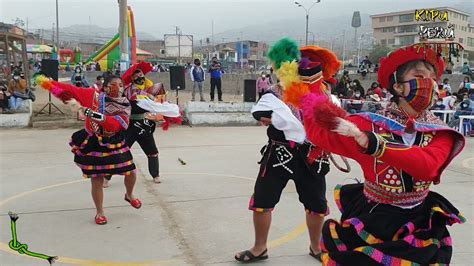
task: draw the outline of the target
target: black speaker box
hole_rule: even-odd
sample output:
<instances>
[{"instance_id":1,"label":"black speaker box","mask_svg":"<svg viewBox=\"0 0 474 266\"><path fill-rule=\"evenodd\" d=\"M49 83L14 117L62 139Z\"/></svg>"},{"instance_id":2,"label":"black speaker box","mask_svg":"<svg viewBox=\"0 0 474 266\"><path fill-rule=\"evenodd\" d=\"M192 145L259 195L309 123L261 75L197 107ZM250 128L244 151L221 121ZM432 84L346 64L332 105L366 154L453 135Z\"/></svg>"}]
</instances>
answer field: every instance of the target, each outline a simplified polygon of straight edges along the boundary
<instances>
[{"instance_id":1,"label":"black speaker box","mask_svg":"<svg viewBox=\"0 0 474 266\"><path fill-rule=\"evenodd\" d=\"M184 90L185 88L185 73L184 66L171 66L169 67L170 79L170 88L173 90Z\"/></svg>"},{"instance_id":2,"label":"black speaker box","mask_svg":"<svg viewBox=\"0 0 474 266\"><path fill-rule=\"evenodd\" d=\"M58 60L48 59L42 59L41 64L41 73L48 77L52 78L53 80L58 81L58 70L59 64Z\"/></svg>"},{"instance_id":3,"label":"black speaker box","mask_svg":"<svg viewBox=\"0 0 474 266\"><path fill-rule=\"evenodd\" d=\"M255 102L256 100L256 80L249 79L245 79L247 80L244 80L244 102Z\"/></svg>"}]
</instances>

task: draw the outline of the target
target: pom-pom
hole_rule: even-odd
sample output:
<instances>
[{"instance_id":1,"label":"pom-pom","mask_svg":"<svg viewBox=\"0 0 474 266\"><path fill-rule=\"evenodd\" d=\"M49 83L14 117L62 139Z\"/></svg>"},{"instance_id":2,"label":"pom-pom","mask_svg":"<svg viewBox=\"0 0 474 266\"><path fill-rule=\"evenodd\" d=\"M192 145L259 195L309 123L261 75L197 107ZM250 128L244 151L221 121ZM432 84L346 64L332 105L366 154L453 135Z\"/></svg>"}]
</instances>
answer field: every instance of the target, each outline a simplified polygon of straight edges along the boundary
<instances>
[{"instance_id":1,"label":"pom-pom","mask_svg":"<svg viewBox=\"0 0 474 266\"><path fill-rule=\"evenodd\" d=\"M305 95L310 93L309 86L305 83L293 83L292 85L285 90L283 96L283 100L284 102L292 105L297 108L299 108L301 104L301 100Z\"/></svg>"},{"instance_id":2,"label":"pom-pom","mask_svg":"<svg viewBox=\"0 0 474 266\"><path fill-rule=\"evenodd\" d=\"M318 96L314 94L308 94L303 97L301 103L301 107L303 111L303 115L305 124L309 126L316 124L315 126L321 128L332 130L336 129L339 123L338 118L345 118L347 115L346 111L338 107L331 102L327 96Z\"/></svg>"},{"instance_id":3,"label":"pom-pom","mask_svg":"<svg viewBox=\"0 0 474 266\"><path fill-rule=\"evenodd\" d=\"M298 64L295 60L290 62L284 62L281 66L276 72L277 76L280 80L281 84L282 84L284 89L285 89L290 86L294 83L298 83L301 82L299 77L298 70Z\"/></svg>"},{"instance_id":4,"label":"pom-pom","mask_svg":"<svg viewBox=\"0 0 474 266\"><path fill-rule=\"evenodd\" d=\"M37 75L34 81L35 84L40 87L49 91L51 91L52 90L54 86L52 81L50 79L43 75Z\"/></svg>"},{"instance_id":5,"label":"pom-pom","mask_svg":"<svg viewBox=\"0 0 474 266\"><path fill-rule=\"evenodd\" d=\"M300 52L297 43L289 38L283 38L274 44L271 48L268 54L269 59L274 63L277 70L279 69L284 62L299 61L300 57Z\"/></svg>"}]
</instances>

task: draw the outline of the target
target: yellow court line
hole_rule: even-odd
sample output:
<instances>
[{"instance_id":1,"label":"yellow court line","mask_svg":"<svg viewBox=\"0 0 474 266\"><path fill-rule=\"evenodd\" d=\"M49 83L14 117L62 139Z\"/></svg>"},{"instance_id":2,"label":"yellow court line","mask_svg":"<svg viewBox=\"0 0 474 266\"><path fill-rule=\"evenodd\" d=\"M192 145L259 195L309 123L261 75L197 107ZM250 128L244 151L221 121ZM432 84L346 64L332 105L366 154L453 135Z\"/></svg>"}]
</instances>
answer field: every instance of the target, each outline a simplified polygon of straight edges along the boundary
<instances>
[{"instance_id":1,"label":"yellow court line","mask_svg":"<svg viewBox=\"0 0 474 266\"><path fill-rule=\"evenodd\" d=\"M120 266L124 265L131 266L157 265L174 264L181 263L184 261L178 260L161 260L137 262L120 262L104 261L80 259L58 256L57 262L70 264L98 266ZM49 189L71 184L73 184L87 181L87 179L80 179L82 180L77 180L43 187L20 193L0 201L0 207L9 202L25 196L31 194ZM271 241L266 245L270 248L274 248L284 244L302 235L306 230L306 224L304 223L289 233L275 240ZM223 174L203 173L181 172L171 172L162 174L177 175L181 174L184 175L201 175L227 177L254 181L257 179L242 176ZM15 251L11 250L7 244L0 242L0 250L13 255L35 259L39 259L39 258L23 255Z\"/></svg>"},{"instance_id":2,"label":"yellow court line","mask_svg":"<svg viewBox=\"0 0 474 266\"><path fill-rule=\"evenodd\" d=\"M474 167L473 166L468 164L469 161L473 161L474 159L474 157L469 158L465 159L462 162L462 166L465 168L470 169L474 169Z\"/></svg>"},{"instance_id":3,"label":"yellow court line","mask_svg":"<svg viewBox=\"0 0 474 266\"><path fill-rule=\"evenodd\" d=\"M306 223L302 223L302 224L286 235L285 235L282 237L275 240L269 242L267 245L268 248L274 248L276 247L284 244L291 241L292 240L297 238L303 234L306 230L307 228Z\"/></svg>"}]
</instances>

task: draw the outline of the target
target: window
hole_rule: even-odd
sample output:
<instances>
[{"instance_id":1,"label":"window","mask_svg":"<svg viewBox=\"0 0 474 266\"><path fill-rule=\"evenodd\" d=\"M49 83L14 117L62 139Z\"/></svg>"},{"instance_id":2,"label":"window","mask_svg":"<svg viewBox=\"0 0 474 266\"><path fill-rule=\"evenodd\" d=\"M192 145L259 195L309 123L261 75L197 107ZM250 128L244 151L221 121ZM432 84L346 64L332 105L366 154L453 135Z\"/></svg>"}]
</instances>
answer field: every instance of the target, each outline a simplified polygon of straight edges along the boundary
<instances>
[{"instance_id":1,"label":"window","mask_svg":"<svg viewBox=\"0 0 474 266\"><path fill-rule=\"evenodd\" d=\"M393 45L395 43L395 39L388 39L388 44Z\"/></svg>"},{"instance_id":2,"label":"window","mask_svg":"<svg viewBox=\"0 0 474 266\"><path fill-rule=\"evenodd\" d=\"M398 29L398 33L413 32L415 31L416 26L414 25L408 25L404 26L399 26Z\"/></svg>"},{"instance_id":3,"label":"window","mask_svg":"<svg viewBox=\"0 0 474 266\"><path fill-rule=\"evenodd\" d=\"M386 39L382 39L380 43L382 44L380 45L386 45L387 44L387 40Z\"/></svg>"},{"instance_id":4,"label":"window","mask_svg":"<svg viewBox=\"0 0 474 266\"><path fill-rule=\"evenodd\" d=\"M394 32L395 30L395 28L393 27L384 27L382 31L385 32Z\"/></svg>"},{"instance_id":5,"label":"window","mask_svg":"<svg viewBox=\"0 0 474 266\"><path fill-rule=\"evenodd\" d=\"M401 23L406 22L410 22L414 21L414 14L408 14L406 15L400 15L399 18L399 22Z\"/></svg>"},{"instance_id":6,"label":"window","mask_svg":"<svg viewBox=\"0 0 474 266\"><path fill-rule=\"evenodd\" d=\"M385 17L380 17L379 20L379 22L385 22L386 17L385 19Z\"/></svg>"},{"instance_id":7,"label":"window","mask_svg":"<svg viewBox=\"0 0 474 266\"><path fill-rule=\"evenodd\" d=\"M474 47L474 38L472 38L468 37L467 41L467 45L471 47Z\"/></svg>"},{"instance_id":8,"label":"window","mask_svg":"<svg viewBox=\"0 0 474 266\"><path fill-rule=\"evenodd\" d=\"M393 21L393 16L388 16L386 19L387 23L389 21Z\"/></svg>"},{"instance_id":9,"label":"window","mask_svg":"<svg viewBox=\"0 0 474 266\"><path fill-rule=\"evenodd\" d=\"M459 38L459 43L463 44L461 43L463 43L463 38Z\"/></svg>"},{"instance_id":10,"label":"window","mask_svg":"<svg viewBox=\"0 0 474 266\"><path fill-rule=\"evenodd\" d=\"M415 41L415 36L404 36L400 37L400 45L404 46L407 45L413 44Z\"/></svg>"}]
</instances>

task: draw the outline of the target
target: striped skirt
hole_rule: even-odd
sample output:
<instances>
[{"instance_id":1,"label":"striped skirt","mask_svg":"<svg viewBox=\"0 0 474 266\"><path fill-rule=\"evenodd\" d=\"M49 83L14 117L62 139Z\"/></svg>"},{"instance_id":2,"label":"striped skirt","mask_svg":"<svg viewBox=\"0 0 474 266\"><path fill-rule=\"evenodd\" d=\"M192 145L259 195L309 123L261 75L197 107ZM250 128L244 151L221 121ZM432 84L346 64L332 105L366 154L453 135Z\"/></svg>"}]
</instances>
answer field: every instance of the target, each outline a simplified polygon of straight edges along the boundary
<instances>
[{"instance_id":1,"label":"striped skirt","mask_svg":"<svg viewBox=\"0 0 474 266\"><path fill-rule=\"evenodd\" d=\"M323 252L323 265L397 265L449 265L452 254L452 241L446 226L456 223L462 223L466 221L456 208L445 198L434 192L430 192L423 203L411 209L404 209L390 205L368 202L363 193L363 184L352 184L336 187L335 192L336 202L342 214L340 222L331 219L326 221L323 227L321 247Z\"/></svg>"},{"instance_id":2,"label":"striped skirt","mask_svg":"<svg viewBox=\"0 0 474 266\"><path fill-rule=\"evenodd\" d=\"M78 167L80 167L85 178L100 177L108 177L114 175L127 175L132 173L136 168L130 151L124 140L124 134L121 132L109 137L104 137L89 133L84 129L83 129L76 132L72 135L70 145L74 154L74 161Z\"/></svg>"}]
</instances>

